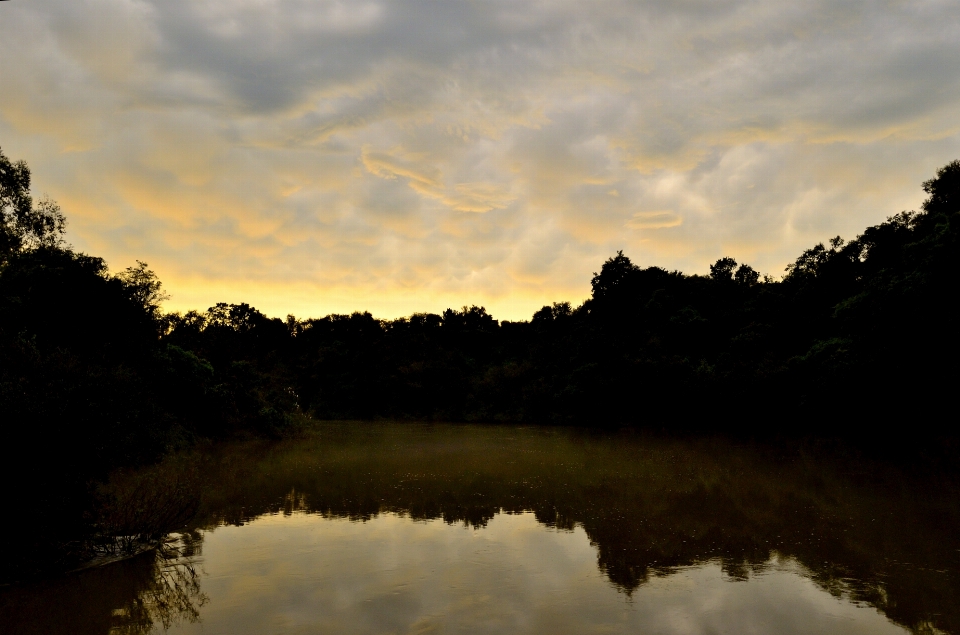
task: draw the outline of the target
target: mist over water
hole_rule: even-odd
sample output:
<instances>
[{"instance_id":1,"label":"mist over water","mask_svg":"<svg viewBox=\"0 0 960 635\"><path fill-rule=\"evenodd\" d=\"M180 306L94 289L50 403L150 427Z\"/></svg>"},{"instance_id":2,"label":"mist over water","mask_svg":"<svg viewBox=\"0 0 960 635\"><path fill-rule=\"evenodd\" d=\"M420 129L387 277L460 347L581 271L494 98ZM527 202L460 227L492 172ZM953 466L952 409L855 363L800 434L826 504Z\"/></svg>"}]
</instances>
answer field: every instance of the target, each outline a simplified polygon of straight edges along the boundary
<instances>
[{"instance_id":1,"label":"mist over water","mask_svg":"<svg viewBox=\"0 0 960 635\"><path fill-rule=\"evenodd\" d=\"M960 507L955 478L932 467L894 460L875 461L843 446L795 443L772 446L698 437L671 439L625 433L599 435L567 429L399 424L324 425L302 438L278 442L250 441L215 446L190 460L203 479L195 518L158 551L51 581L0 590L0 620L13 633L444 633L638 633L959 633Z\"/></svg>"}]
</instances>

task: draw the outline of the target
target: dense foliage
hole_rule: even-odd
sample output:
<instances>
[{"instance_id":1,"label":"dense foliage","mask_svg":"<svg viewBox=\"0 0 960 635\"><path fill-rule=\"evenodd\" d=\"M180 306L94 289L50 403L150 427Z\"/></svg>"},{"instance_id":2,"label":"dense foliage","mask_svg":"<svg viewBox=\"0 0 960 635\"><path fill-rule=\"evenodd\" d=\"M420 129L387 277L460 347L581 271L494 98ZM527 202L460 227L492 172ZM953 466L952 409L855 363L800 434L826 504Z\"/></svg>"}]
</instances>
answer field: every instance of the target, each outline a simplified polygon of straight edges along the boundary
<instances>
[{"instance_id":1,"label":"dense foliage","mask_svg":"<svg viewBox=\"0 0 960 635\"><path fill-rule=\"evenodd\" d=\"M480 306L381 321L364 312L306 320L270 318L246 304L218 304L204 312L162 314L162 286L144 262L113 275L102 259L75 252L62 242L64 217L54 202L31 199L29 168L0 154L0 405L7 442L3 451L4 476L38 483L42 495L28 488L17 491L37 513L76 501L112 468L151 461L168 450L197 440L238 434L281 435L305 416L323 419L372 418L570 423L592 426L639 424L672 429L689 426L728 431L783 429L899 435L916 431L876 423L898 414L925 424L947 409L957 375L958 317L953 307L960 273L960 161L948 164L923 186L929 197L919 212L902 212L847 243L838 237L803 252L781 280L761 279L752 268L723 257L706 277L636 265L620 251L592 277L592 296L577 308L563 302L541 308L529 322L498 322Z\"/></svg>"},{"instance_id":2,"label":"dense foliage","mask_svg":"<svg viewBox=\"0 0 960 635\"><path fill-rule=\"evenodd\" d=\"M481 306L381 321L364 312L302 321L269 319L247 305L219 305L204 313L168 316L163 341L211 361L218 377L255 383L277 412L292 407L319 418L409 418L445 420L568 422L590 425L647 424L666 427L696 425L714 430L752 429L756 420L793 424L803 431L822 424L835 431L863 432L869 415L911 415L919 420L948 406L958 342L957 313L953 310L960 264L960 162L952 162L923 186L929 196L921 211L900 213L848 242L838 237L803 252L781 280L761 279L752 268L723 257L706 277L633 264L622 252L609 259L592 279L592 297L576 308L564 302L541 308L529 322L496 322Z\"/></svg>"},{"instance_id":3,"label":"dense foliage","mask_svg":"<svg viewBox=\"0 0 960 635\"><path fill-rule=\"evenodd\" d=\"M636 265L620 251L592 277L592 296L577 308L563 302L541 308L529 322L498 322L480 306L382 321L364 312L306 320L270 318L246 304L218 304L204 312L162 315L160 283L144 263L112 276L101 259L74 252L60 244L64 218L53 202L31 203L27 166L1 158L3 250L0 255L0 348L3 364L0 398L7 420L20 428L67 440L77 461L139 460L143 453L196 436L218 436L242 430L280 434L296 412L323 419L375 417L490 421L571 422L592 425L634 423L667 426L689 423L728 429L757 418L838 421L841 414L909 412L944 406L955 375L951 363L957 348L956 290L960 201L960 161L945 166L923 187L929 196L921 211L900 213L847 243L838 237L803 252L781 280L761 279L751 267L723 257L706 277Z\"/></svg>"}]
</instances>

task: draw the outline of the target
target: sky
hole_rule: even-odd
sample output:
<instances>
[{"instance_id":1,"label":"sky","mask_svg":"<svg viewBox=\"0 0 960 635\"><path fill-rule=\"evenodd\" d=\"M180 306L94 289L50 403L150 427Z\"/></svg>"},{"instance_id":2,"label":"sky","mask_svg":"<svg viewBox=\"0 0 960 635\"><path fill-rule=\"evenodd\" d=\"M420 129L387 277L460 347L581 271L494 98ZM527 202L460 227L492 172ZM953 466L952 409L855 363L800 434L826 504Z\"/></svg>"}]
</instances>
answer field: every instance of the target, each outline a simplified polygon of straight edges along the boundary
<instances>
[{"instance_id":1,"label":"sky","mask_svg":"<svg viewBox=\"0 0 960 635\"><path fill-rule=\"evenodd\" d=\"M775 277L805 249L836 235L848 238L902 210L918 208L924 197L920 184L960 154L960 4L954 0L474 0L11 0L0 3L0 147L9 158L26 160L34 175L34 193L57 199L68 218L68 241L78 250L104 257L115 272L143 260L158 273L169 295L166 310L204 309L217 302L248 302L269 315L309 317L366 310L383 319L477 303L500 319L527 319L543 304L588 298L591 274L620 249L637 264L704 274L716 259L729 255Z\"/></svg>"}]
</instances>

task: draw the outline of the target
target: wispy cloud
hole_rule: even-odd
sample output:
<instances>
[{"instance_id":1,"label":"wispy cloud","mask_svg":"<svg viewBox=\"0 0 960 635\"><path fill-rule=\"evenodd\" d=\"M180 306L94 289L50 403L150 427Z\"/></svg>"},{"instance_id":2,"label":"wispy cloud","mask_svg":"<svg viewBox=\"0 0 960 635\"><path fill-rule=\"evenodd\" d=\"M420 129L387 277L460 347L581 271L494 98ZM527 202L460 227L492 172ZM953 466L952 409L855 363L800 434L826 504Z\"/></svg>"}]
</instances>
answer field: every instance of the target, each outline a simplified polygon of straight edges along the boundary
<instances>
[{"instance_id":1,"label":"wispy cloud","mask_svg":"<svg viewBox=\"0 0 960 635\"><path fill-rule=\"evenodd\" d=\"M98 0L0 3L0 144L8 155L29 161L38 187L64 203L72 242L122 268L140 257L158 270L173 295L170 307L205 307L218 300L249 301L274 314L312 314L363 309L389 316L478 302L502 317L527 317L544 302L585 297L591 272L618 248L643 263L698 272L724 254L776 274L800 249L838 233L847 235L921 201L920 182L960 153L960 5L949 1L769 0L554 2L503 0L469 3L406 0Z\"/></svg>"},{"instance_id":2,"label":"wispy cloud","mask_svg":"<svg viewBox=\"0 0 960 635\"><path fill-rule=\"evenodd\" d=\"M661 210L663 211L643 212L635 213L631 219L626 222L626 226L633 229L663 229L676 227L682 224L683 220L680 216L670 210Z\"/></svg>"}]
</instances>

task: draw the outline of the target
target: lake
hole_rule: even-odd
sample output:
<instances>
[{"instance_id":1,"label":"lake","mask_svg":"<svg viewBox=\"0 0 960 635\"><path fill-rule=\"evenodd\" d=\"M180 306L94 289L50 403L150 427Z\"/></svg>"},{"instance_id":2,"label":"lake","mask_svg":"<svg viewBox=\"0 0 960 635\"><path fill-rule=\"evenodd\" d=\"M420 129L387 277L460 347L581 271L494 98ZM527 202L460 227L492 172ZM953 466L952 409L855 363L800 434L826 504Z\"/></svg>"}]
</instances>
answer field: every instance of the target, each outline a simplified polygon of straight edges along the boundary
<instances>
[{"instance_id":1,"label":"lake","mask_svg":"<svg viewBox=\"0 0 960 635\"><path fill-rule=\"evenodd\" d=\"M322 425L298 439L225 443L179 459L162 469L191 471L197 483L195 520L167 538L161 549L46 581L0 588L0 632L9 633L491 633L960 633L960 490L952 472L918 462L871 458L835 443L760 444L692 436L676 438L626 432L600 434L571 429L500 426L353 423Z\"/></svg>"}]
</instances>

